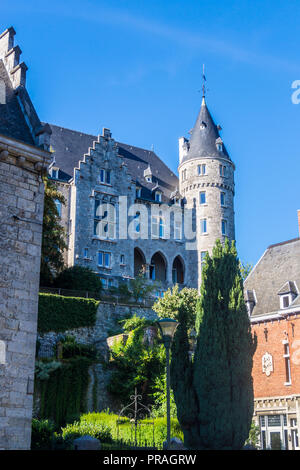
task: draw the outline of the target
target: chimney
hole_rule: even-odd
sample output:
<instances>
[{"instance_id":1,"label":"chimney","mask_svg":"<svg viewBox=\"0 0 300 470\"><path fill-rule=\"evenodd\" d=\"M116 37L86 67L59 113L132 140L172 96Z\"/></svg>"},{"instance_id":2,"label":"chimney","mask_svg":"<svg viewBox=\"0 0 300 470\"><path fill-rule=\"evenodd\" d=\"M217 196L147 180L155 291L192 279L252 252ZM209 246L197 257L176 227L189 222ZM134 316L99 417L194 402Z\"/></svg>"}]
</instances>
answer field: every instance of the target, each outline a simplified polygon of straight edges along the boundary
<instances>
[{"instance_id":1,"label":"chimney","mask_svg":"<svg viewBox=\"0 0 300 470\"><path fill-rule=\"evenodd\" d=\"M297 211L298 215L298 224L299 238L300 236L300 210Z\"/></svg>"}]
</instances>

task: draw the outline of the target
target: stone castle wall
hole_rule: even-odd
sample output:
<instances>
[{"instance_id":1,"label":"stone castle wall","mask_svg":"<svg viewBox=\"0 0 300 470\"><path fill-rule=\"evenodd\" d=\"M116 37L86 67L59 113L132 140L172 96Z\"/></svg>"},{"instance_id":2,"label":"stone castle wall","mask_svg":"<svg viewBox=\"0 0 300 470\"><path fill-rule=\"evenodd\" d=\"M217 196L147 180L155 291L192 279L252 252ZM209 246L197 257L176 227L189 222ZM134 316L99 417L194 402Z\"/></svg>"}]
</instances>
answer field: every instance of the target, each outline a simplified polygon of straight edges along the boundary
<instances>
[{"instance_id":1,"label":"stone castle wall","mask_svg":"<svg viewBox=\"0 0 300 470\"><path fill-rule=\"evenodd\" d=\"M15 143L20 148L14 149L6 143L6 147L10 150L1 150L2 145L6 139L0 136L0 206L1 219L0 232L0 389L0 449L10 450L29 449L31 437L31 425L36 337L39 281L44 189L41 176L34 160L37 156L39 149L32 148L32 161L20 157L23 145Z\"/></svg>"},{"instance_id":2,"label":"stone castle wall","mask_svg":"<svg viewBox=\"0 0 300 470\"><path fill-rule=\"evenodd\" d=\"M133 305L119 304L118 305L104 302L101 302L98 308L95 325L92 327L84 327L65 331L63 335L69 335L74 337L77 342L96 346L97 353L105 360L109 359L108 358L110 340L108 339L116 325L116 320L132 317L135 313L138 316L153 320L158 317L150 307L142 307ZM105 369L100 362L91 366L89 370L90 379L87 394L87 411L100 411L109 408L118 412L118 405L108 394L106 389L110 376L110 372ZM51 332L37 335L40 344L39 351L39 357L49 357L55 349L55 347L62 333ZM94 405L94 385L96 388L96 396L97 398L96 409ZM36 397L35 412L38 416L38 397Z\"/></svg>"}]
</instances>

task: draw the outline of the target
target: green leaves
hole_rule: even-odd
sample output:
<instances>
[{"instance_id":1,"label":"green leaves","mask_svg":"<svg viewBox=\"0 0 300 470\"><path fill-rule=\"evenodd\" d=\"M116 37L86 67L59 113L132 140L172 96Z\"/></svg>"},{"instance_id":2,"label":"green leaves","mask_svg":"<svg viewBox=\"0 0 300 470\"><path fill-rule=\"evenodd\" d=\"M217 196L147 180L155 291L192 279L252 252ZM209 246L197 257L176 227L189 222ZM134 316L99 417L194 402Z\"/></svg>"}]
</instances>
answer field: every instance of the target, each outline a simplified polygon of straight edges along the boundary
<instances>
[{"instance_id":1,"label":"green leaves","mask_svg":"<svg viewBox=\"0 0 300 470\"><path fill-rule=\"evenodd\" d=\"M207 255L202 274L201 292L196 307L197 312L196 319L197 343L193 362L188 360L187 319L181 311L181 324L177 329L172 350L171 380L178 411L178 418L185 435L185 443L189 448L206 449L240 449L248 437L253 411L253 390L251 374L252 368L252 358L255 348L255 343L251 334L250 323L244 301L242 280L235 245L226 239L224 246L217 239L211 257Z\"/></svg>"},{"instance_id":2,"label":"green leaves","mask_svg":"<svg viewBox=\"0 0 300 470\"><path fill-rule=\"evenodd\" d=\"M96 319L97 310L100 302L93 299L89 299L76 297L67 297L51 294L39 293L38 318L38 332L46 332L50 331L63 332L69 329L77 328L87 326L94 326Z\"/></svg>"},{"instance_id":3,"label":"green leaves","mask_svg":"<svg viewBox=\"0 0 300 470\"><path fill-rule=\"evenodd\" d=\"M42 237L41 263L40 276L40 281L42 285L48 286L52 283L55 273L60 271L64 267L63 252L67 247L65 240L66 235L64 229L61 224L55 201L59 201L63 206L65 203L65 199L52 182L45 177L43 180L45 185L44 200L43 230Z\"/></svg>"}]
</instances>

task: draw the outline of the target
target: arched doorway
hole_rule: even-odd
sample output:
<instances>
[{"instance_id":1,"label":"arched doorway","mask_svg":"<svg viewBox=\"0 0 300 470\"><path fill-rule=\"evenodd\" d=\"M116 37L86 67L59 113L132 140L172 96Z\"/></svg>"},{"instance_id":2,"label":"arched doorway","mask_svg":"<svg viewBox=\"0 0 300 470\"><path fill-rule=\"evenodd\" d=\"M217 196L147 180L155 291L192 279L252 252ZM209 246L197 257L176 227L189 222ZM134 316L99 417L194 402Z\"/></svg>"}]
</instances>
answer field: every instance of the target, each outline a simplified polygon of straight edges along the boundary
<instances>
[{"instance_id":1,"label":"arched doorway","mask_svg":"<svg viewBox=\"0 0 300 470\"><path fill-rule=\"evenodd\" d=\"M176 256L176 257L173 262L172 271L172 280L174 284L183 284L184 282L184 265L182 260L180 256Z\"/></svg>"},{"instance_id":2,"label":"arched doorway","mask_svg":"<svg viewBox=\"0 0 300 470\"><path fill-rule=\"evenodd\" d=\"M166 261L163 255L159 252L158 252L153 255L151 259L150 272L150 279L158 281L166 281L167 266Z\"/></svg>"},{"instance_id":3,"label":"arched doorway","mask_svg":"<svg viewBox=\"0 0 300 470\"><path fill-rule=\"evenodd\" d=\"M146 271L146 261L145 257L143 253L139 248L135 248L134 251L134 277L137 277L141 272L145 273Z\"/></svg>"}]
</instances>

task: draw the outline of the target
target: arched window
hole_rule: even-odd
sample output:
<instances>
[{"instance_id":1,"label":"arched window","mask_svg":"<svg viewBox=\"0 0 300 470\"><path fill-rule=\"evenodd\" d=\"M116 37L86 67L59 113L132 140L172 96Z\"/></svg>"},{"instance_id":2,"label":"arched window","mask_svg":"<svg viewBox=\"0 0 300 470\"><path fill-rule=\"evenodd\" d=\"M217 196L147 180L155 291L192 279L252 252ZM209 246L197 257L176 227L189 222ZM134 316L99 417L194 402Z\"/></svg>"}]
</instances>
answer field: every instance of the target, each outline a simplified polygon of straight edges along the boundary
<instances>
[{"instance_id":1,"label":"arched window","mask_svg":"<svg viewBox=\"0 0 300 470\"><path fill-rule=\"evenodd\" d=\"M174 284L183 284L184 282L184 267L183 262L180 256L178 256L174 259L172 269L172 280Z\"/></svg>"},{"instance_id":2,"label":"arched window","mask_svg":"<svg viewBox=\"0 0 300 470\"><path fill-rule=\"evenodd\" d=\"M159 252L158 252L153 255L151 259L150 272L150 277L152 280L161 281L166 281L166 276L167 268L166 261L163 255Z\"/></svg>"},{"instance_id":3,"label":"arched window","mask_svg":"<svg viewBox=\"0 0 300 470\"><path fill-rule=\"evenodd\" d=\"M146 271L146 261L145 257L143 253L139 248L135 248L134 251L134 276L136 277L141 273L145 273Z\"/></svg>"}]
</instances>

